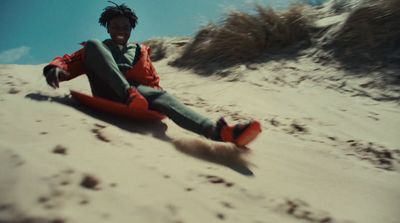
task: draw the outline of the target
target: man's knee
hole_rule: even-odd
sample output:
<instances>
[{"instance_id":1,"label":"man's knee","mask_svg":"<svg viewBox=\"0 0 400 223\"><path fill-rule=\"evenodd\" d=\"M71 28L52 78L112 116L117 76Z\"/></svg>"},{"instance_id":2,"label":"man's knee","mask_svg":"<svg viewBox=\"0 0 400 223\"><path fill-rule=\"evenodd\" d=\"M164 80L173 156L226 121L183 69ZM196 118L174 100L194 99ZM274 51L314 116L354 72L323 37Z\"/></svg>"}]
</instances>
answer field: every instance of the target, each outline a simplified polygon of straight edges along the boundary
<instances>
[{"instance_id":1,"label":"man's knee","mask_svg":"<svg viewBox=\"0 0 400 223\"><path fill-rule=\"evenodd\" d=\"M100 41L96 39L94 39L86 41L85 46L86 50L98 50L103 47L103 43Z\"/></svg>"}]
</instances>

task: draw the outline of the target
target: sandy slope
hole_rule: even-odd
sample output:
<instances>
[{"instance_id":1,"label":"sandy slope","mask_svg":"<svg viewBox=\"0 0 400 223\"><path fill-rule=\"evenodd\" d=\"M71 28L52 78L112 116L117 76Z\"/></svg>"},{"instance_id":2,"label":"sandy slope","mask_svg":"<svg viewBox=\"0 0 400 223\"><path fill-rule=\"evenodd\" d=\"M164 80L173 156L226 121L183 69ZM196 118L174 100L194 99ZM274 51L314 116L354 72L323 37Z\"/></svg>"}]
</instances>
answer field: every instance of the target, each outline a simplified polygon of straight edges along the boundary
<instances>
[{"instance_id":1,"label":"sandy slope","mask_svg":"<svg viewBox=\"0 0 400 223\"><path fill-rule=\"evenodd\" d=\"M400 190L400 141L398 137L400 122L399 105L394 101L376 100L381 93L371 90L367 96L359 96L360 85L370 80L345 77L342 70L313 63L306 56L298 61L270 62L249 67L241 66L229 71L228 77L204 77L167 66L167 60L155 63L161 76L163 87L200 112L214 119L224 116L233 121L254 117L263 122L263 133L250 147L247 166L220 164L200 159L180 152L193 150L190 144L201 138L181 129L167 119L161 124L141 124L106 116L81 109L69 99L64 97L69 88L88 91L85 76L62 84L62 89L55 91L47 87L41 75L42 66L0 65L0 99L1 103L0 118L0 222L258 222L358 222L362 223L399 222ZM81 186L84 177L97 179L99 184ZM201 140L197 143L207 147L207 141Z\"/></svg>"}]
</instances>

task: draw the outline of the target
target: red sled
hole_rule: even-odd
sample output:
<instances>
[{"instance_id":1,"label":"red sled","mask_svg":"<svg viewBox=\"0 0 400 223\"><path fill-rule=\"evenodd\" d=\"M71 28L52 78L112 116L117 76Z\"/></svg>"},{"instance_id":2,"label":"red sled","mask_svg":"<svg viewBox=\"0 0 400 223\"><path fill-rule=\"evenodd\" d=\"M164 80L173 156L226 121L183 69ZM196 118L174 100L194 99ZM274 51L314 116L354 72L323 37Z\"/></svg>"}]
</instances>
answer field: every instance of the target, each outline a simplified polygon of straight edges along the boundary
<instances>
[{"instance_id":1,"label":"red sled","mask_svg":"<svg viewBox=\"0 0 400 223\"><path fill-rule=\"evenodd\" d=\"M93 109L106 113L126 118L143 121L159 121L165 118L166 116L158 112L147 109L140 109L128 107L126 104L121 103L94 96L92 96L82 93L76 91L70 90L70 93L73 99L86 106Z\"/></svg>"}]
</instances>

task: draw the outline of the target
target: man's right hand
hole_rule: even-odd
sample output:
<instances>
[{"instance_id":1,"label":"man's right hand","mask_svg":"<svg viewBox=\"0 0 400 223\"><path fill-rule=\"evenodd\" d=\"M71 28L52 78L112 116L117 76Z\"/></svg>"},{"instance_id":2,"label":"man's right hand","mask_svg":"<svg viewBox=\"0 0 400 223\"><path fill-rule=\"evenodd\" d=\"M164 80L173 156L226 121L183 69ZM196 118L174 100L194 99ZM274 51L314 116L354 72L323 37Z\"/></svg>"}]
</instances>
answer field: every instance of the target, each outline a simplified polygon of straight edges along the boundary
<instances>
[{"instance_id":1,"label":"man's right hand","mask_svg":"<svg viewBox=\"0 0 400 223\"><path fill-rule=\"evenodd\" d=\"M62 77L66 77L69 75L68 72L58 67L54 66L47 70L47 72L43 74L46 77L46 81L48 85L54 88L54 89L59 88L59 78Z\"/></svg>"},{"instance_id":2,"label":"man's right hand","mask_svg":"<svg viewBox=\"0 0 400 223\"><path fill-rule=\"evenodd\" d=\"M128 89L128 95L127 102L126 102L128 106L129 107L143 110L148 109L148 103L146 99L144 97L135 87L132 87Z\"/></svg>"}]
</instances>

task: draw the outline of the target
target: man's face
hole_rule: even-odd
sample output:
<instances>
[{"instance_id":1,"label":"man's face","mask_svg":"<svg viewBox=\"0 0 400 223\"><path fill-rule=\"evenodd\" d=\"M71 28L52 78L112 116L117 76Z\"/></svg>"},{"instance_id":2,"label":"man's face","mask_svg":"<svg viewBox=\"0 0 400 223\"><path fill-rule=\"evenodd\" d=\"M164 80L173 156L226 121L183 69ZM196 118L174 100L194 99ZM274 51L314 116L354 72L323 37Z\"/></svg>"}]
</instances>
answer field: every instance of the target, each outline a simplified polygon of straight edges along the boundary
<instances>
[{"instance_id":1,"label":"man's face","mask_svg":"<svg viewBox=\"0 0 400 223\"><path fill-rule=\"evenodd\" d=\"M126 44L130 36L131 30L132 28L128 18L124 17L125 16L122 16L111 19L107 27L107 30L111 37L111 38L115 43L123 45Z\"/></svg>"}]
</instances>

